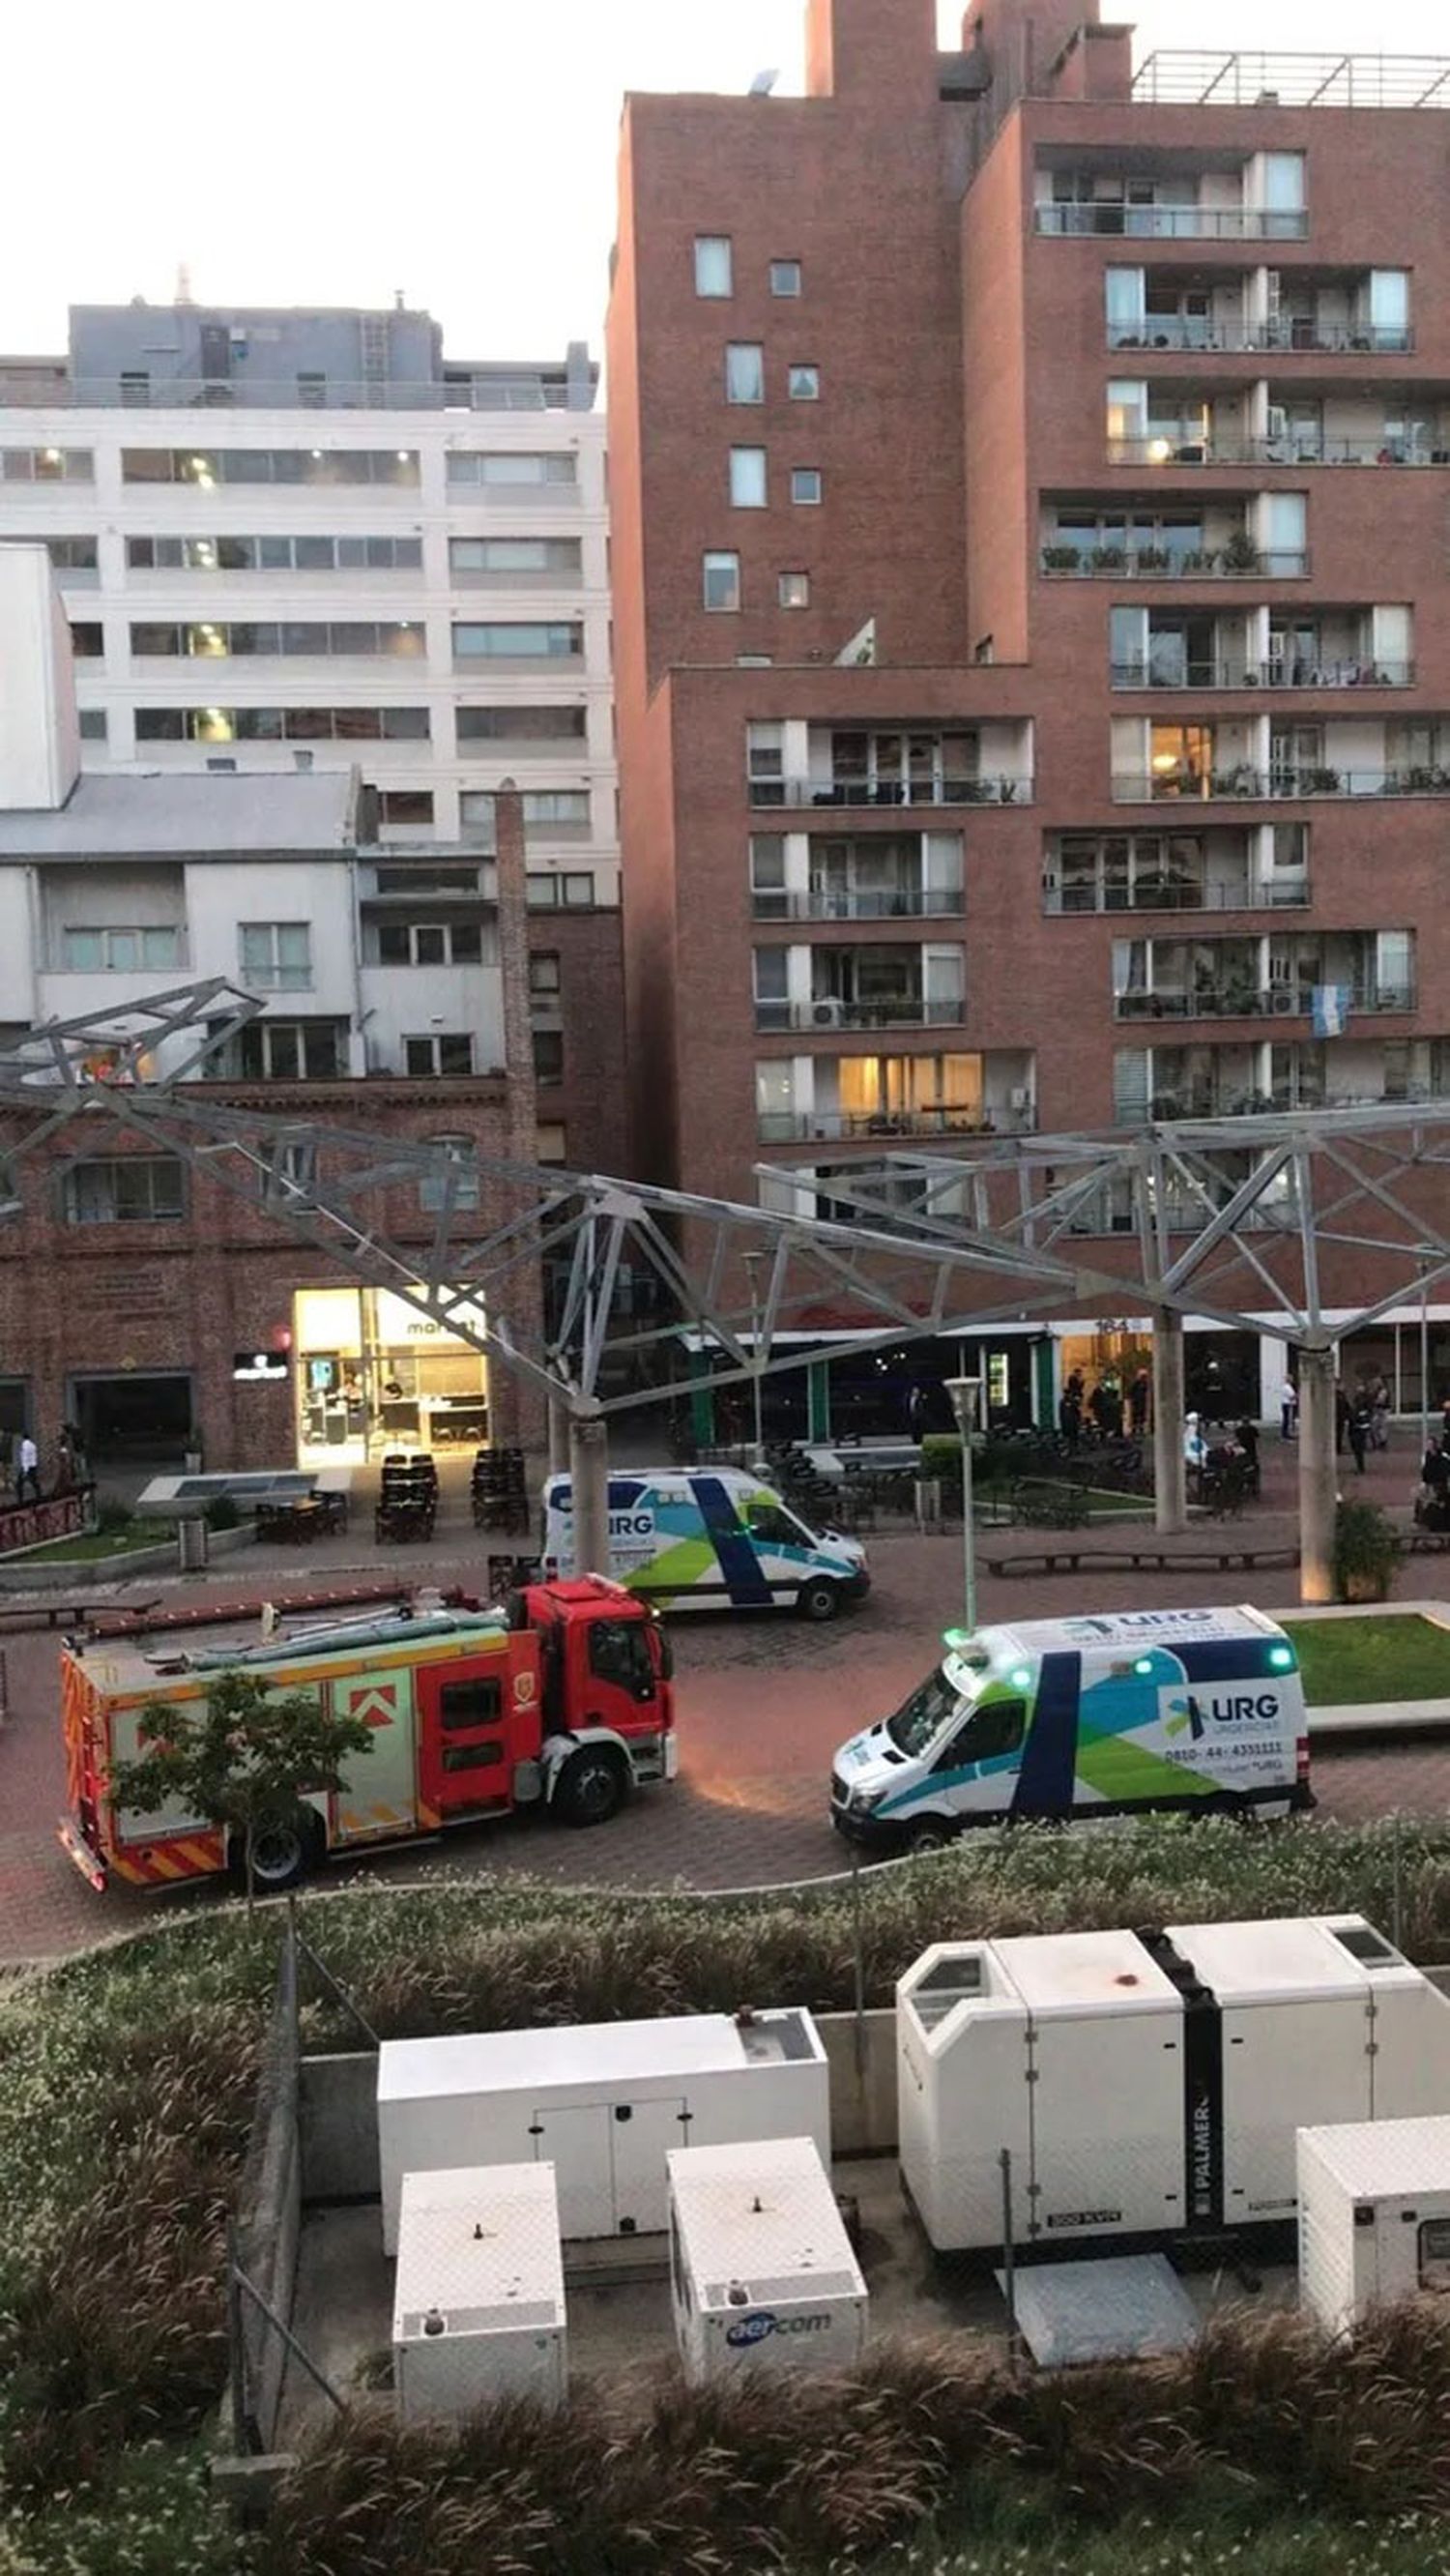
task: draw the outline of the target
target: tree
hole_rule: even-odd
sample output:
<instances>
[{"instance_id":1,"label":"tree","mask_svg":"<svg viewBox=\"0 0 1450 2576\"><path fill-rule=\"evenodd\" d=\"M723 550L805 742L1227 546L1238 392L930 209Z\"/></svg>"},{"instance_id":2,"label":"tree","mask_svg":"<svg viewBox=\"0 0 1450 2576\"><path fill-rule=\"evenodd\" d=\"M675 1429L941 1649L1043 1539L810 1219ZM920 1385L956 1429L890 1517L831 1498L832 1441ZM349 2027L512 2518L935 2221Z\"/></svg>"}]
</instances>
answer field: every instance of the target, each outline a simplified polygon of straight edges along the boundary
<instances>
[{"instance_id":1,"label":"tree","mask_svg":"<svg viewBox=\"0 0 1450 2576\"><path fill-rule=\"evenodd\" d=\"M252 1910L260 1850L267 1856L262 1878L271 1886L288 1885L305 1867L307 1848L307 1793L340 1790L346 1757L368 1750L373 1736L365 1719L326 1714L317 1695L300 1691L274 1696L263 1676L231 1668L217 1674L202 1702L151 1700L139 1715L139 1758L113 1766L109 1793L119 1808L150 1815L172 1800L243 1840L248 1913Z\"/></svg>"}]
</instances>

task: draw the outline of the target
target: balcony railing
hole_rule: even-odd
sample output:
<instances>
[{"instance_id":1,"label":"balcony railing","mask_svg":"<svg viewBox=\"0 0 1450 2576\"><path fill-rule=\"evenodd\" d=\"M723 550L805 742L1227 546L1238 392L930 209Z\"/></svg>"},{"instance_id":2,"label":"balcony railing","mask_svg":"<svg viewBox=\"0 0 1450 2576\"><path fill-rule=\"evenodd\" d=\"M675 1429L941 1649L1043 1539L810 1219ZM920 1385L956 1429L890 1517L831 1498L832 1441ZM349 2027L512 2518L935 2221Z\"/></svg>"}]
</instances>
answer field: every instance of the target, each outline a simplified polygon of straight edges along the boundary
<instances>
[{"instance_id":1,"label":"balcony railing","mask_svg":"<svg viewBox=\"0 0 1450 2576\"><path fill-rule=\"evenodd\" d=\"M1262 550L1242 544L1174 550L1155 547L1131 549L1110 545L1084 547L1051 539L1040 546L1041 571L1055 577L1102 577L1159 580L1226 578L1300 578L1310 570L1309 552L1277 549Z\"/></svg>"},{"instance_id":2,"label":"balcony railing","mask_svg":"<svg viewBox=\"0 0 1450 2576\"><path fill-rule=\"evenodd\" d=\"M1258 909L1307 909L1312 899L1307 880L1244 879L1236 883L1207 883L1164 877L1154 879L1143 875L1130 887L1058 886L1043 884L1043 910L1048 916L1165 911L1248 911Z\"/></svg>"},{"instance_id":3,"label":"balcony railing","mask_svg":"<svg viewBox=\"0 0 1450 2576\"><path fill-rule=\"evenodd\" d=\"M881 1030L899 1026L961 1026L965 1017L964 997L934 1000L919 995L903 994L894 998L868 1001L850 1001L837 997L821 997L807 1001L755 1000L755 1027L760 1032L805 1031L820 1034L843 1030Z\"/></svg>"},{"instance_id":4,"label":"balcony railing","mask_svg":"<svg viewBox=\"0 0 1450 2576\"><path fill-rule=\"evenodd\" d=\"M1181 664L1176 672L1154 667L1151 662L1137 661L1111 664L1111 687L1120 690L1250 689L1256 691L1297 689L1400 688L1415 685L1414 663L1380 662L1354 656L1287 663L1251 664L1235 656Z\"/></svg>"},{"instance_id":5,"label":"balcony railing","mask_svg":"<svg viewBox=\"0 0 1450 2576\"><path fill-rule=\"evenodd\" d=\"M962 888L940 889L903 888L778 890L757 888L752 890L752 917L757 920L874 921L913 918L941 918L961 915L965 907Z\"/></svg>"},{"instance_id":6,"label":"balcony railing","mask_svg":"<svg viewBox=\"0 0 1450 2576\"><path fill-rule=\"evenodd\" d=\"M946 1134L1019 1134L1031 1132L1036 1123L1033 1107L988 1109L978 1104L967 1106L942 1105L875 1113L850 1113L827 1110L800 1112L760 1112L757 1121L758 1140L767 1144Z\"/></svg>"},{"instance_id":7,"label":"balcony railing","mask_svg":"<svg viewBox=\"0 0 1450 2576\"><path fill-rule=\"evenodd\" d=\"M1404 354L1414 350L1414 332L1408 327L1339 324L1292 316L1261 324L1205 315L1149 315L1134 325L1107 324L1106 343L1111 350L1156 353L1167 351L1230 354L1273 352L1283 354Z\"/></svg>"},{"instance_id":8,"label":"balcony railing","mask_svg":"<svg viewBox=\"0 0 1450 2576\"><path fill-rule=\"evenodd\" d=\"M1389 437L1351 438L1319 433L1250 437L1237 433L1198 434L1161 427L1129 439L1108 440L1106 454L1108 465L1155 466L1394 466L1417 467L1450 465L1450 429L1442 433L1443 445Z\"/></svg>"},{"instance_id":9,"label":"balcony railing","mask_svg":"<svg viewBox=\"0 0 1450 2576\"><path fill-rule=\"evenodd\" d=\"M1195 777L1150 773L1115 774L1112 784L1113 802L1126 803L1211 799L1276 799L1342 795L1356 797L1450 795L1450 768L1418 766L1394 769L1352 770L1321 766L1260 770L1245 764Z\"/></svg>"},{"instance_id":10,"label":"balcony railing","mask_svg":"<svg viewBox=\"0 0 1450 2576\"><path fill-rule=\"evenodd\" d=\"M1032 776L978 775L926 779L875 781L860 778L832 780L752 779L749 783L750 803L755 806L797 806L876 809L918 806L1026 804L1032 800Z\"/></svg>"},{"instance_id":11,"label":"balcony railing","mask_svg":"<svg viewBox=\"0 0 1450 2576\"><path fill-rule=\"evenodd\" d=\"M1041 235L1072 238L1109 236L1153 239L1239 241L1258 239L1294 240L1308 237L1308 211L1244 206L1211 207L1186 204L1133 205L1121 203L1093 202L1076 204L1037 204L1034 209L1034 229Z\"/></svg>"},{"instance_id":12,"label":"balcony railing","mask_svg":"<svg viewBox=\"0 0 1450 2576\"><path fill-rule=\"evenodd\" d=\"M1131 991L1114 995L1113 1015L1116 1020L1178 1020L1207 1018L1312 1017L1313 990L1289 985L1258 986L1249 981L1230 978L1222 982L1196 985L1193 991ZM1413 985L1351 982L1348 1006L1350 1013L1411 1013L1417 1005Z\"/></svg>"},{"instance_id":13,"label":"balcony railing","mask_svg":"<svg viewBox=\"0 0 1450 2576\"><path fill-rule=\"evenodd\" d=\"M1447 1096L1446 1087L1409 1086L1370 1092L1307 1084L1299 1086L1278 1085L1271 1091L1219 1091L1211 1087L1185 1087L1150 1093L1120 1089L1114 1097L1114 1121L1121 1126L1156 1121L1213 1119L1274 1114L1292 1110L1348 1109L1426 1102Z\"/></svg>"}]
</instances>

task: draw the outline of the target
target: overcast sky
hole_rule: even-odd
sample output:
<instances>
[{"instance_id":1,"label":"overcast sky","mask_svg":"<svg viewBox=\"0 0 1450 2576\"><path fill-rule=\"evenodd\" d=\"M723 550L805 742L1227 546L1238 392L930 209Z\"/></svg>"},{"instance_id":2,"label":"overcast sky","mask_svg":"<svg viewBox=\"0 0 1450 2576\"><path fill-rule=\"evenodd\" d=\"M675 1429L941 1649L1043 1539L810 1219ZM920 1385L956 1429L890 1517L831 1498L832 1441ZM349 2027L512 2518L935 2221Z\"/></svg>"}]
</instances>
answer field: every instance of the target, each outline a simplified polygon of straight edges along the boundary
<instances>
[{"instance_id":1,"label":"overcast sky","mask_svg":"<svg viewBox=\"0 0 1450 2576\"><path fill-rule=\"evenodd\" d=\"M182 0L77 0L5 12L5 130L0 165L0 345L11 351L61 349L69 301L171 300L182 261L199 302L386 304L398 287L442 321L451 354L555 357L570 337L599 343L614 209L613 168L619 102L625 88L742 91L763 67L780 67L782 90L800 87L803 0L240 0L221 10ZM1450 51L1445 0L1394 0L1367 25L1361 0L1148 0L1102 11L1137 20L1140 47L1266 46L1281 50ZM941 0L941 39L952 42L962 11Z\"/></svg>"}]
</instances>

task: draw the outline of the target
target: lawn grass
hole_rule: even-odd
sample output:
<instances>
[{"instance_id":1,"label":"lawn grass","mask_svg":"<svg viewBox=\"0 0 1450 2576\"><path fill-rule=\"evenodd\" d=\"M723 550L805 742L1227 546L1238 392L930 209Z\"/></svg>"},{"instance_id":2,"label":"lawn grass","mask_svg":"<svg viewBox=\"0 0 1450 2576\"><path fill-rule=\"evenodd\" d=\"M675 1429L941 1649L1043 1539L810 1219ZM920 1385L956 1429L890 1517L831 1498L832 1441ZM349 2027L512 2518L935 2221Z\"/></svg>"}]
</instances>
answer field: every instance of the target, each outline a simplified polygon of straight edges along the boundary
<instances>
[{"instance_id":1,"label":"lawn grass","mask_svg":"<svg viewBox=\"0 0 1450 2576\"><path fill-rule=\"evenodd\" d=\"M1282 1622L1298 1653L1308 1706L1319 1707L1417 1699L1450 1699L1450 1630L1419 1615L1369 1616L1298 1623L1289 1618Z\"/></svg>"}]
</instances>

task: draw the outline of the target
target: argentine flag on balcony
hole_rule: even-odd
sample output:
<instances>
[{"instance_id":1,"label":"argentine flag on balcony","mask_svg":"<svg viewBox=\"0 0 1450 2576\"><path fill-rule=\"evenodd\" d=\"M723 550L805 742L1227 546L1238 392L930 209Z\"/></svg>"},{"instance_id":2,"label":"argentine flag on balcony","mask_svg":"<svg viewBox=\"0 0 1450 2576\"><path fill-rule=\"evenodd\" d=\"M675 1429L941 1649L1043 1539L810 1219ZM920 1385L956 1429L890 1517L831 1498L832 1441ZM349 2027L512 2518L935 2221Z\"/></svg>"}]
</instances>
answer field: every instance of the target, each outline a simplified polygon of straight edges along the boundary
<instances>
[{"instance_id":1,"label":"argentine flag on balcony","mask_svg":"<svg viewBox=\"0 0 1450 2576\"><path fill-rule=\"evenodd\" d=\"M1319 985L1313 989L1312 1016L1313 1035L1317 1038L1334 1038L1345 1035L1350 997L1348 988L1341 985Z\"/></svg>"}]
</instances>

